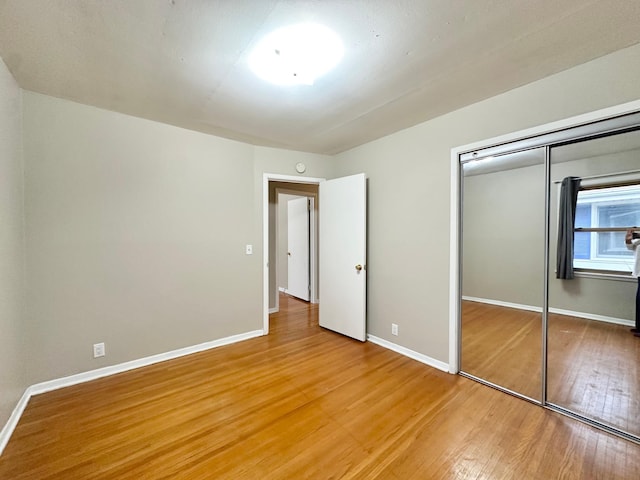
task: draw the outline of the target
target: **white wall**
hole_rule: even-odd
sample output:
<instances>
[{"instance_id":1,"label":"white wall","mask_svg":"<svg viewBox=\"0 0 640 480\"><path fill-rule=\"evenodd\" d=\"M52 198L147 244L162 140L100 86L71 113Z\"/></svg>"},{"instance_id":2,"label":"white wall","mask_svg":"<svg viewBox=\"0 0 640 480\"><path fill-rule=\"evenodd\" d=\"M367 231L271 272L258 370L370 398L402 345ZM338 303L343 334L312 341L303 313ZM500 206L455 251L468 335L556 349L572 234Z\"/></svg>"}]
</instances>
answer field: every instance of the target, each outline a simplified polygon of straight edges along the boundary
<instances>
[{"instance_id":1,"label":"white wall","mask_svg":"<svg viewBox=\"0 0 640 480\"><path fill-rule=\"evenodd\" d=\"M26 178L26 217L28 296L28 342L30 354L27 366L32 383L51 379L262 328L261 255L245 256L245 244L260 245L253 221L259 197L255 197L253 177L253 146L36 94L24 92L24 123ZM92 343L106 342L106 358L92 359Z\"/></svg>"},{"instance_id":2,"label":"white wall","mask_svg":"<svg viewBox=\"0 0 640 480\"><path fill-rule=\"evenodd\" d=\"M539 307L543 307L545 207L545 181L544 152L542 148L538 155L540 164L521 168L464 177L461 215L463 219L462 240L462 295Z\"/></svg>"},{"instance_id":3,"label":"white wall","mask_svg":"<svg viewBox=\"0 0 640 480\"><path fill-rule=\"evenodd\" d=\"M9 417L18 400L28 385L23 369L24 351L24 318L23 313L24 297L23 176L21 123L22 119L21 107L22 97L21 91L2 60L0 58L0 430Z\"/></svg>"},{"instance_id":4,"label":"white wall","mask_svg":"<svg viewBox=\"0 0 640 480\"><path fill-rule=\"evenodd\" d=\"M345 175L363 171L369 176L368 332L444 362L448 362L449 288L449 231L450 157L452 148L633 100L640 99L640 44L456 111L346 152L337 156L336 175ZM399 337L391 337L391 322L399 323Z\"/></svg>"},{"instance_id":5,"label":"white wall","mask_svg":"<svg viewBox=\"0 0 640 480\"><path fill-rule=\"evenodd\" d=\"M463 262L462 289L463 295L532 306L542 307L544 272L544 165L532 166L464 178L463 226ZM632 321L635 314L635 282L627 280L577 277L571 280L559 280L555 278L558 199L559 188L554 184L551 189L550 210L550 250L549 306L553 308ZM586 177L596 174L629 171L640 167L640 151L636 150L560 163L553 163L555 148L552 152L551 180L560 180L566 176Z\"/></svg>"},{"instance_id":6,"label":"white wall","mask_svg":"<svg viewBox=\"0 0 640 480\"><path fill-rule=\"evenodd\" d=\"M26 365L31 384L262 328L262 173L291 173L299 160L308 164L307 176L326 176L330 157L254 146L32 93L24 92L24 154L26 169L26 216L28 300L27 344L32 352ZM105 341L107 356L93 360L92 344ZM253 244L254 255L245 255L245 244Z\"/></svg>"}]
</instances>

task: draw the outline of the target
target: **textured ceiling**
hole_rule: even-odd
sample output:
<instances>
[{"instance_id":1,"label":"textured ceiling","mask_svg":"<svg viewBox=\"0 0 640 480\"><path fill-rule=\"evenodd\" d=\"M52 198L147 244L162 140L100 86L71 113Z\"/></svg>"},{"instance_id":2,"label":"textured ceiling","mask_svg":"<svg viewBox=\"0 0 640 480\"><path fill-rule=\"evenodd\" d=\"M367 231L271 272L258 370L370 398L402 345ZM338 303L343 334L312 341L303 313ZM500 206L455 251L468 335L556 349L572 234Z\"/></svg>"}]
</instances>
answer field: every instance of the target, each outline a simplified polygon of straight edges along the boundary
<instances>
[{"instance_id":1,"label":"textured ceiling","mask_svg":"<svg viewBox=\"0 0 640 480\"><path fill-rule=\"evenodd\" d=\"M331 154L342 151L636 43L640 42L640 0L393 0L0 0L0 55L22 88L95 106L260 145ZM259 39L274 28L305 21L320 22L341 35L347 52L337 68L311 86L277 87L258 80L247 67L248 54Z\"/></svg>"}]
</instances>

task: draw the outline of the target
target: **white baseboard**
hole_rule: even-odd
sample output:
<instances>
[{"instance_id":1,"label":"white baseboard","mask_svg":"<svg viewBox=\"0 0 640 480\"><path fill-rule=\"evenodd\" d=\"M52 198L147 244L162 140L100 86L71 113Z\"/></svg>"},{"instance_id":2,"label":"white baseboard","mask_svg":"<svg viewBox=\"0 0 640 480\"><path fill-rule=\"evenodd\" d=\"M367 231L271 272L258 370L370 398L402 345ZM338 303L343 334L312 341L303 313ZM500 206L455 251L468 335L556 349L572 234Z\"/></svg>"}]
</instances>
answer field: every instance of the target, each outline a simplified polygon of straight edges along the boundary
<instances>
[{"instance_id":1,"label":"white baseboard","mask_svg":"<svg viewBox=\"0 0 640 480\"><path fill-rule=\"evenodd\" d=\"M0 455L1 455L18 423L20 418L24 411L32 394L31 387L28 387L18 402L7 422L0 432Z\"/></svg>"},{"instance_id":2,"label":"white baseboard","mask_svg":"<svg viewBox=\"0 0 640 480\"><path fill-rule=\"evenodd\" d=\"M570 316L620 325L632 327L635 326L635 321L590 313L553 308L549 308L549 313ZM542 307L532 306L502 301L475 297L463 296L462 299L470 301L517 309L542 313Z\"/></svg>"},{"instance_id":3,"label":"white baseboard","mask_svg":"<svg viewBox=\"0 0 640 480\"><path fill-rule=\"evenodd\" d=\"M550 308L549 311L551 313L562 315L570 316L609 323L631 327L635 327L635 321L613 317L606 316L588 313L572 311L554 308Z\"/></svg>"},{"instance_id":4,"label":"white baseboard","mask_svg":"<svg viewBox=\"0 0 640 480\"><path fill-rule=\"evenodd\" d=\"M255 330L196 345L170 351L114 365L35 384L27 388L12 413L9 419L0 433L0 456L6 446L31 396L90 381L112 375L177 358L199 352L243 341L263 335L263 330Z\"/></svg>"},{"instance_id":5,"label":"white baseboard","mask_svg":"<svg viewBox=\"0 0 640 480\"><path fill-rule=\"evenodd\" d=\"M283 287L279 287L279 291L285 293L286 293L286 289Z\"/></svg>"},{"instance_id":6,"label":"white baseboard","mask_svg":"<svg viewBox=\"0 0 640 480\"><path fill-rule=\"evenodd\" d=\"M445 363L409 349L370 334L367 334L367 339L373 343L420 362L437 369L449 373L454 373L449 371L449 365Z\"/></svg>"},{"instance_id":7,"label":"white baseboard","mask_svg":"<svg viewBox=\"0 0 640 480\"><path fill-rule=\"evenodd\" d=\"M271 314L279 312L279 307L276 307L269 309L268 313Z\"/></svg>"},{"instance_id":8,"label":"white baseboard","mask_svg":"<svg viewBox=\"0 0 640 480\"><path fill-rule=\"evenodd\" d=\"M497 300L466 296L462 296L462 300L464 300L481 303L499 306L540 313L542 312L542 307L533 306L508 302Z\"/></svg>"}]
</instances>

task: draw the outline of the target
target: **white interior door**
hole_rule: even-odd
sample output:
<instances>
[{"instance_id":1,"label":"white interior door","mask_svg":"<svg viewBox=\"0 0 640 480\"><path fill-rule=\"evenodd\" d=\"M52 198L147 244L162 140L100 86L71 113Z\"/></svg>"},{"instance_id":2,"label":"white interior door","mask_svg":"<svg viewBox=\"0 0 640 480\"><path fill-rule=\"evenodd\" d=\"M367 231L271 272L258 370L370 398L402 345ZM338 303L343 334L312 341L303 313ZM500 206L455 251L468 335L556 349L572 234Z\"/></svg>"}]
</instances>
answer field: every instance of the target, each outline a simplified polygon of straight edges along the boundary
<instances>
[{"instance_id":1,"label":"white interior door","mask_svg":"<svg viewBox=\"0 0 640 480\"><path fill-rule=\"evenodd\" d=\"M288 201L288 228L287 226L288 233L287 237L288 241L288 268L287 293L301 299L308 301L310 296L309 255L309 213L308 200L305 196Z\"/></svg>"},{"instance_id":2,"label":"white interior door","mask_svg":"<svg viewBox=\"0 0 640 480\"><path fill-rule=\"evenodd\" d=\"M322 182L319 186L319 287L320 291L319 322L321 326L362 341L366 340L366 180L365 173Z\"/></svg>"}]
</instances>

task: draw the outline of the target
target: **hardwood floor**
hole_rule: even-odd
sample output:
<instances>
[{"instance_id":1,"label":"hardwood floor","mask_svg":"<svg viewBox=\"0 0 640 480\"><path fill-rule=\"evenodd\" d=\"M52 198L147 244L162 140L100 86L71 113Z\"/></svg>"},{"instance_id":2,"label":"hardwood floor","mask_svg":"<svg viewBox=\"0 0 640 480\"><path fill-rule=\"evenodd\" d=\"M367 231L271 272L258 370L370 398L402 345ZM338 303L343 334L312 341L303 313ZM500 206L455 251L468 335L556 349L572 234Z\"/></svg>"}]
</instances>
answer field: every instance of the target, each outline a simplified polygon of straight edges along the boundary
<instances>
[{"instance_id":1,"label":"hardwood floor","mask_svg":"<svg viewBox=\"0 0 640 480\"><path fill-rule=\"evenodd\" d=\"M558 314L549 314L547 401L572 411L633 434L640 436L640 339L630 334L629 327ZM465 301L463 305L462 369L471 374L539 400L541 396L541 314L517 309Z\"/></svg>"},{"instance_id":2,"label":"hardwood floor","mask_svg":"<svg viewBox=\"0 0 640 480\"><path fill-rule=\"evenodd\" d=\"M563 315L549 315L548 396L549 401L640 437L640 338L634 337L627 326L615 325Z\"/></svg>"},{"instance_id":3,"label":"hardwood floor","mask_svg":"<svg viewBox=\"0 0 640 480\"><path fill-rule=\"evenodd\" d=\"M540 313L468 301L463 301L461 314L462 322L462 358L461 367L463 371L534 399L541 399L541 367L542 341L541 330L542 318Z\"/></svg>"},{"instance_id":4,"label":"hardwood floor","mask_svg":"<svg viewBox=\"0 0 640 480\"><path fill-rule=\"evenodd\" d=\"M272 315L269 335L33 397L0 461L0 479L403 479L640 479L640 446L458 376L446 374L371 343L359 343L318 327L316 307L283 295L280 313Z\"/></svg>"}]
</instances>

